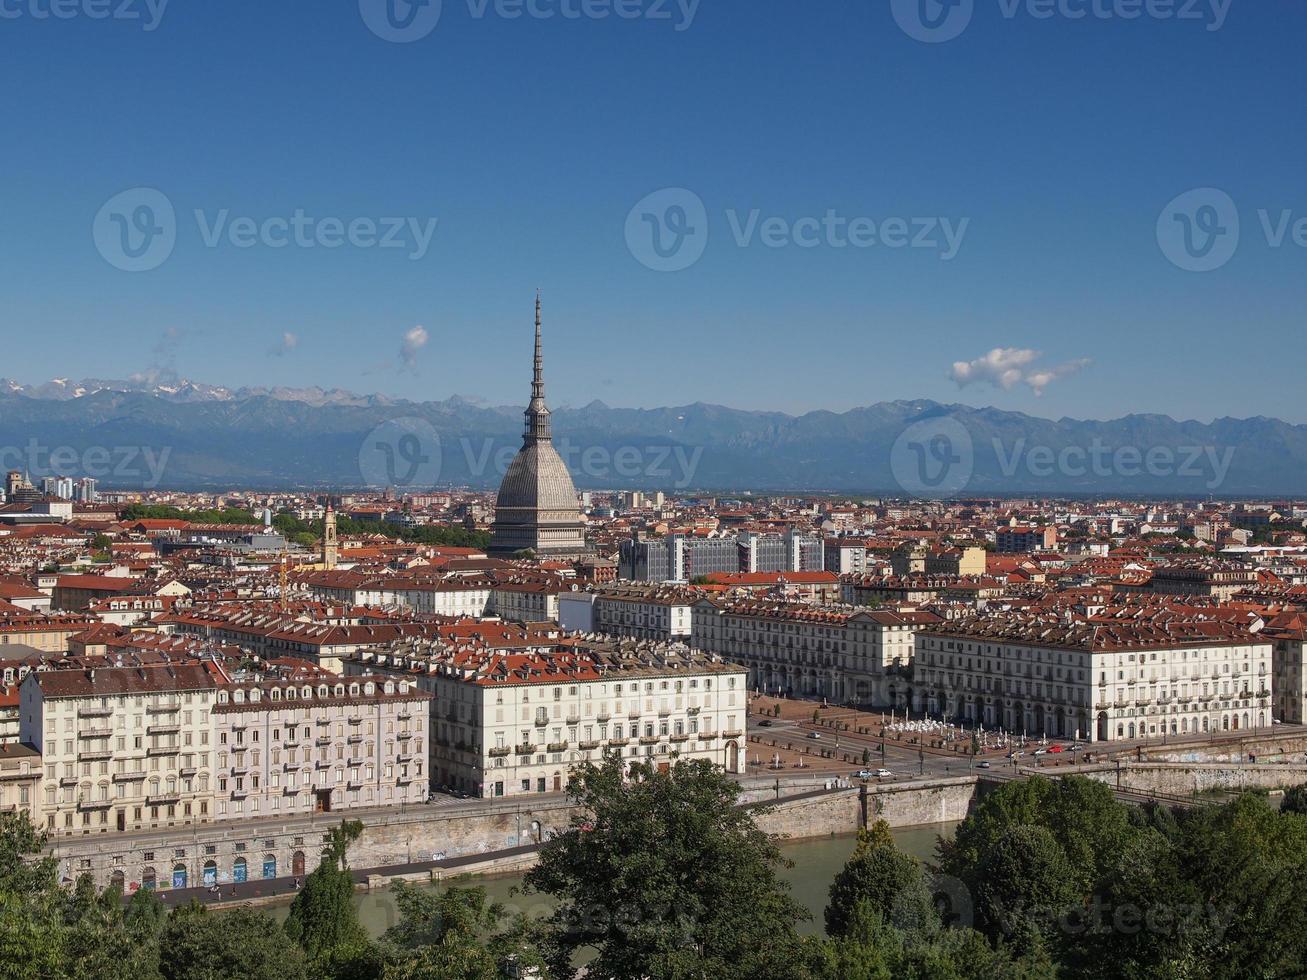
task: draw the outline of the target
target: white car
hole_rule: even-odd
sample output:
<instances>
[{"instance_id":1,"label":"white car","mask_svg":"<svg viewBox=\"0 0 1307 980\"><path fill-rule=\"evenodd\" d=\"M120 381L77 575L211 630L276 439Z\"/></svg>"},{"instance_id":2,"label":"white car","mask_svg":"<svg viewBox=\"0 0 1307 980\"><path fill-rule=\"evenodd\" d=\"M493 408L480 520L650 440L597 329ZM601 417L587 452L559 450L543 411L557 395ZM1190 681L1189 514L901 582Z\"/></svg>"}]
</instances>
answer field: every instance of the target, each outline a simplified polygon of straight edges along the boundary
<instances>
[{"instance_id":1,"label":"white car","mask_svg":"<svg viewBox=\"0 0 1307 980\"><path fill-rule=\"evenodd\" d=\"M880 769L876 770L875 774L877 778L890 778L894 775L889 769Z\"/></svg>"}]
</instances>

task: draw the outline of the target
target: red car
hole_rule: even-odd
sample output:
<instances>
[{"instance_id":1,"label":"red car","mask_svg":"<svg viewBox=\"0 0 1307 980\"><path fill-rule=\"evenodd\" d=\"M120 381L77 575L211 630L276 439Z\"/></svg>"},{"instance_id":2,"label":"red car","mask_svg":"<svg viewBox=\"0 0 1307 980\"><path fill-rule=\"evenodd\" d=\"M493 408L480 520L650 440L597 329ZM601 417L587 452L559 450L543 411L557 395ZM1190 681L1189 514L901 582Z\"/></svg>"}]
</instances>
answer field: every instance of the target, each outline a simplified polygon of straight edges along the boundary
<instances>
[{"instance_id":1,"label":"red car","mask_svg":"<svg viewBox=\"0 0 1307 980\"><path fill-rule=\"evenodd\" d=\"M1063 746L1059 744L1055 744L1050 746L1048 750L1049 753L1061 753L1065 751Z\"/></svg>"}]
</instances>

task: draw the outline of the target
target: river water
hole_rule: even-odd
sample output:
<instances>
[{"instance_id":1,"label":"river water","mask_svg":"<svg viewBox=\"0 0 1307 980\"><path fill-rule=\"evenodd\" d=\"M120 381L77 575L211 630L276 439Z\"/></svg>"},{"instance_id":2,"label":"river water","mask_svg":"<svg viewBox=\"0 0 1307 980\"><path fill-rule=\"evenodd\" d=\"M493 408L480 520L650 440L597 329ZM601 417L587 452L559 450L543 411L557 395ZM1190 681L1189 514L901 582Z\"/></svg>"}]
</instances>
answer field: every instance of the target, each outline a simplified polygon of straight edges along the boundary
<instances>
[{"instance_id":1,"label":"river water","mask_svg":"<svg viewBox=\"0 0 1307 980\"><path fill-rule=\"evenodd\" d=\"M823 915L830 885L851 854L857 837L849 835L804 840L782 845L783 854L793 863L792 867L782 870L781 876L790 886L792 896L811 912L812 919L800 925L800 932L813 935L823 932ZM521 895L522 875L458 878L457 885L483 885L491 900L503 903L510 915L523 911L532 917L543 917L552 909L552 902L543 895ZM388 888L357 893L355 899L361 921L372 936L378 936L397 921L392 893ZM925 861L933 858L936 836L951 834L956 823L896 829L891 833L900 849ZM279 919L287 915L287 906L281 905L267 910Z\"/></svg>"}]
</instances>

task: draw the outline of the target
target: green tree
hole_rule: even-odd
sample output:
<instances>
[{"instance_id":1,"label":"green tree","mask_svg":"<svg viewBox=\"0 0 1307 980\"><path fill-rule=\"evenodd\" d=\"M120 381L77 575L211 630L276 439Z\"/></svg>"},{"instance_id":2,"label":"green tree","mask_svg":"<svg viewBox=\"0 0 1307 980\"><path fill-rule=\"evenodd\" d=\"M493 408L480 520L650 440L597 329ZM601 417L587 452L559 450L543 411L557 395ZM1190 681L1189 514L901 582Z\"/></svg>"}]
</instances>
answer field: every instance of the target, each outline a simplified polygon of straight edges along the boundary
<instances>
[{"instance_id":1,"label":"green tree","mask_svg":"<svg viewBox=\"0 0 1307 980\"><path fill-rule=\"evenodd\" d=\"M1052 935L1057 921L1080 903L1082 896L1076 884L1071 864L1055 837L1046 827L1026 824L1007 828L982 863L975 893L977 918L982 930L993 938L1008 937L1022 950L1031 948L1035 934Z\"/></svg>"},{"instance_id":2,"label":"green tree","mask_svg":"<svg viewBox=\"0 0 1307 980\"><path fill-rule=\"evenodd\" d=\"M629 977L791 978L802 948L795 927L807 914L788 894L776 871L785 863L776 845L737 804L740 787L705 761L677 761L664 773L645 763L632 765L629 779L624 776L622 761L612 756L600 768L588 763L576 769L568 791L580 811L567 830L547 840L541 850L539 862L525 877L528 890L553 895L559 905L546 924L557 952L551 965L559 977L571 976L571 954L584 947L595 950L590 975Z\"/></svg>"},{"instance_id":3,"label":"green tree","mask_svg":"<svg viewBox=\"0 0 1307 980\"><path fill-rule=\"evenodd\" d=\"M1281 812L1307 815L1307 784L1300 784L1291 788L1284 793L1281 804Z\"/></svg>"},{"instance_id":4,"label":"green tree","mask_svg":"<svg viewBox=\"0 0 1307 980\"><path fill-rule=\"evenodd\" d=\"M359 921L353 900L354 882L347 865L347 848L363 832L360 821L343 820L339 826L331 829L324 836L324 850L318 867L308 875L293 901L284 928L316 965L325 969L327 963L341 964L364 955L369 944L366 932Z\"/></svg>"},{"instance_id":5,"label":"green tree","mask_svg":"<svg viewBox=\"0 0 1307 980\"><path fill-rule=\"evenodd\" d=\"M303 954L270 916L245 907L223 912L211 912L196 902L173 910L164 925L160 939L160 970L164 980L308 980Z\"/></svg>"},{"instance_id":6,"label":"green tree","mask_svg":"<svg viewBox=\"0 0 1307 980\"><path fill-rule=\"evenodd\" d=\"M885 922L903 930L928 930L935 927L933 908L922 870L915 859L896 849L885 821L877 821L870 830L861 833L853 855L832 883L825 913L826 932L833 937L846 935L852 922L855 909L864 904Z\"/></svg>"}]
</instances>

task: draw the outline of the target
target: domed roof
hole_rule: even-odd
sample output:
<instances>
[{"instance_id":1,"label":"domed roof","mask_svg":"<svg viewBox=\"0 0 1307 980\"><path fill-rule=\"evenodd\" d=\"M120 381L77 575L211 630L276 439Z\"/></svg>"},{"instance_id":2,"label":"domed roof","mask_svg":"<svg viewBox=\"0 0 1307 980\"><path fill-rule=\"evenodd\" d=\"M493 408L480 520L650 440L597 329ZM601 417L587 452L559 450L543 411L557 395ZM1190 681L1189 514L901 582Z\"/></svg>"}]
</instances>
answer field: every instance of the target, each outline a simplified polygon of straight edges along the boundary
<instances>
[{"instance_id":1,"label":"domed roof","mask_svg":"<svg viewBox=\"0 0 1307 980\"><path fill-rule=\"evenodd\" d=\"M566 555L585 552L585 524L574 485L564 462L552 443L550 413L544 398L540 302L537 294L534 369L531 398L525 413L523 444L501 481L496 503L491 552L508 554L526 550L541 554Z\"/></svg>"},{"instance_id":2,"label":"domed roof","mask_svg":"<svg viewBox=\"0 0 1307 980\"><path fill-rule=\"evenodd\" d=\"M497 518L502 519L505 511L526 508L542 511L560 511L569 516L571 521L576 521L579 504L574 484L561 457L551 442L533 441L523 446L512 461L500 485L496 503Z\"/></svg>"}]
</instances>

